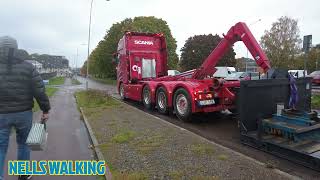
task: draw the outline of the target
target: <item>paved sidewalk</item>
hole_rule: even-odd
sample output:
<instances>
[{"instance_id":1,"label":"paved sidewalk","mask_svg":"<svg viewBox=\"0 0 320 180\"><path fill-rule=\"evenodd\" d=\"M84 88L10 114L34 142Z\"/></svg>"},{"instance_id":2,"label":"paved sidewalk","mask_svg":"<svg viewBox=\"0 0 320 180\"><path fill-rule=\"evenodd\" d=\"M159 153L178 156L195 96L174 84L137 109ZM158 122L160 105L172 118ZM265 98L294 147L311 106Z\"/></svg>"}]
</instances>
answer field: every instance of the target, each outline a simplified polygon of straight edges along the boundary
<instances>
[{"instance_id":1,"label":"paved sidewalk","mask_svg":"<svg viewBox=\"0 0 320 180\"><path fill-rule=\"evenodd\" d=\"M80 120L80 114L77 108L73 92L84 87L83 85L73 86L71 84L71 80L67 79L64 86L61 86L59 90L51 99L52 110L50 112L50 118L47 124L48 130L48 149L44 152L32 152L30 157L34 160L89 160L93 159L92 152L88 147L90 143L86 130L82 120ZM92 180L96 179L95 175L90 177L86 176L35 176L33 180L67 180L71 179L84 180ZM13 133L10 138L10 143L7 156L7 160L16 160L16 151L15 134ZM34 114L34 121L39 120L41 114L38 112ZM17 180L17 177L11 176L5 176L5 180ZM7 172L6 168L4 172Z\"/></svg>"}]
</instances>

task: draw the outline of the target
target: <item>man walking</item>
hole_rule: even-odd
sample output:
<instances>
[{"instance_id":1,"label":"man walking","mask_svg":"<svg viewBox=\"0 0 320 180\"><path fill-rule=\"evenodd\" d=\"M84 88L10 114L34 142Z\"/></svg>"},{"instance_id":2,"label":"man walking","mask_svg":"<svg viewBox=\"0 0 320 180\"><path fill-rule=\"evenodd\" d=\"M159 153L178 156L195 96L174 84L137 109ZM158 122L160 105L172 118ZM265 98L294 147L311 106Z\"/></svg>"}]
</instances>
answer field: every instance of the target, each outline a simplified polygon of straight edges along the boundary
<instances>
[{"instance_id":1,"label":"man walking","mask_svg":"<svg viewBox=\"0 0 320 180\"><path fill-rule=\"evenodd\" d=\"M15 55L17 51L18 47L16 40L7 36L5 37L0 37L0 180L3 179L4 168L7 163L5 161L11 129L15 127L16 135L16 141L18 145L17 158L19 160L30 160L30 152L29 148L26 144L27 137L32 125L32 118L33 98L35 98L39 105L43 113L42 118L44 120L48 119L48 115L50 108L49 100L45 92L45 87L39 74L33 65L23 60L17 58ZM18 180L31 179L31 176L20 176Z\"/></svg>"}]
</instances>

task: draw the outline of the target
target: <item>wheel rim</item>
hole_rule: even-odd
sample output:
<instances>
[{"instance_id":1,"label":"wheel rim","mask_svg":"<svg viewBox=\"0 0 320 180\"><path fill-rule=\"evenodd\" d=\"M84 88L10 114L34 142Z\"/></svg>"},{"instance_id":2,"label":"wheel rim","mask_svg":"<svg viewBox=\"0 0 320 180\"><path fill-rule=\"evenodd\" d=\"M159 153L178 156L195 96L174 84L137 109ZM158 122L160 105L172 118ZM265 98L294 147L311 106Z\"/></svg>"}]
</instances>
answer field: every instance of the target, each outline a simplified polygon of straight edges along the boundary
<instances>
[{"instance_id":1,"label":"wheel rim","mask_svg":"<svg viewBox=\"0 0 320 180\"><path fill-rule=\"evenodd\" d=\"M176 102L177 112L178 110L179 114L183 115L187 112L188 106L188 104L186 96L182 94L179 94L177 97Z\"/></svg>"},{"instance_id":2,"label":"wheel rim","mask_svg":"<svg viewBox=\"0 0 320 180\"><path fill-rule=\"evenodd\" d=\"M166 107L166 103L167 105L166 101L166 97L164 92L160 92L158 95L158 104L160 108L161 109L165 109Z\"/></svg>"},{"instance_id":3,"label":"wheel rim","mask_svg":"<svg viewBox=\"0 0 320 180\"><path fill-rule=\"evenodd\" d=\"M150 91L147 89L145 89L144 92L144 100L145 104L150 104L150 98L151 100L150 95Z\"/></svg>"},{"instance_id":4,"label":"wheel rim","mask_svg":"<svg viewBox=\"0 0 320 180\"><path fill-rule=\"evenodd\" d=\"M120 97L123 98L124 98L124 88L122 84L120 87Z\"/></svg>"}]
</instances>

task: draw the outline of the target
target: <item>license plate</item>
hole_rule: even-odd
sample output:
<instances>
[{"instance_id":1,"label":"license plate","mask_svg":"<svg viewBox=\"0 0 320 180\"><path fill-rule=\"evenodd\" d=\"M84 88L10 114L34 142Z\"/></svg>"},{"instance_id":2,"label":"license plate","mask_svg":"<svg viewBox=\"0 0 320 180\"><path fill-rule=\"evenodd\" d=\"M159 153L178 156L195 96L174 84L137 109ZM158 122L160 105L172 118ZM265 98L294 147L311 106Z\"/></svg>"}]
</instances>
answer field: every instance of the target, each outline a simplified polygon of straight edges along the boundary
<instances>
[{"instance_id":1,"label":"license plate","mask_svg":"<svg viewBox=\"0 0 320 180\"><path fill-rule=\"evenodd\" d=\"M210 99L212 100L207 100L199 101L199 105L201 105L202 106L215 104L215 103L214 99Z\"/></svg>"}]
</instances>

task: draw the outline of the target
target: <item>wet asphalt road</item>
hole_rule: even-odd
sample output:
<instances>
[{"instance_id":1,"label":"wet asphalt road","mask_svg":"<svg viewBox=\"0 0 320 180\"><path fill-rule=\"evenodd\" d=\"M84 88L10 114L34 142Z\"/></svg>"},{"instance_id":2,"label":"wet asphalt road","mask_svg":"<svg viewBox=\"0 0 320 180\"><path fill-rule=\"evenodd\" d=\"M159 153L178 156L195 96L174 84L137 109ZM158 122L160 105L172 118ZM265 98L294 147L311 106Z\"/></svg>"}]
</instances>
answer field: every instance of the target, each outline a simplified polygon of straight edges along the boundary
<instances>
[{"instance_id":1,"label":"wet asphalt road","mask_svg":"<svg viewBox=\"0 0 320 180\"><path fill-rule=\"evenodd\" d=\"M52 108L50 112L50 118L47 123L48 133L48 146L46 151L42 152L31 152L31 160L94 160L93 152L88 147L90 143L87 132L82 120L80 120L80 115L73 94L76 90L85 88L83 85L73 86L71 84L71 80L67 78L65 85L61 86L55 95L51 99L51 104ZM67 180L71 179L78 180L93 180L97 178L93 176L34 176L33 180ZM16 160L16 146L14 132L10 138L10 143L7 156L7 160ZM34 121L40 120L40 112L34 113ZM17 177L13 176L5 176L5 180L17 180Z\"/></svg>"},{"instance_id":2,"label":"wet asphalt road","mask_svg":"<svg viewBox=\"0 0 320 180\"><path fill-rule=\"evenodd\" d=\"M283 171L288 173L302 178L303 179L319 179L320 173L311 169L302 166L259 150L241 144L240 139L240 135L238 127L236 118L229 115L223 115L218 113L214 113L198 115L194 117L194 122L190 123L185 123L180 121L173 115L167 116L153 111L148 113L150 113L160 118L178 126L186 129L214 142L222 145L264 163L269 164ZM116 90L114 86L102 84L91 80L89 80L89 88L102 90L107 91L112 94L116 97L119 97ZM145 110L141 103L130 101L126 101L126 103L134 106L140 109ZM79 77L78 79L82 82L86 82L84 78Z\"/></svg>"}]
</instances>

